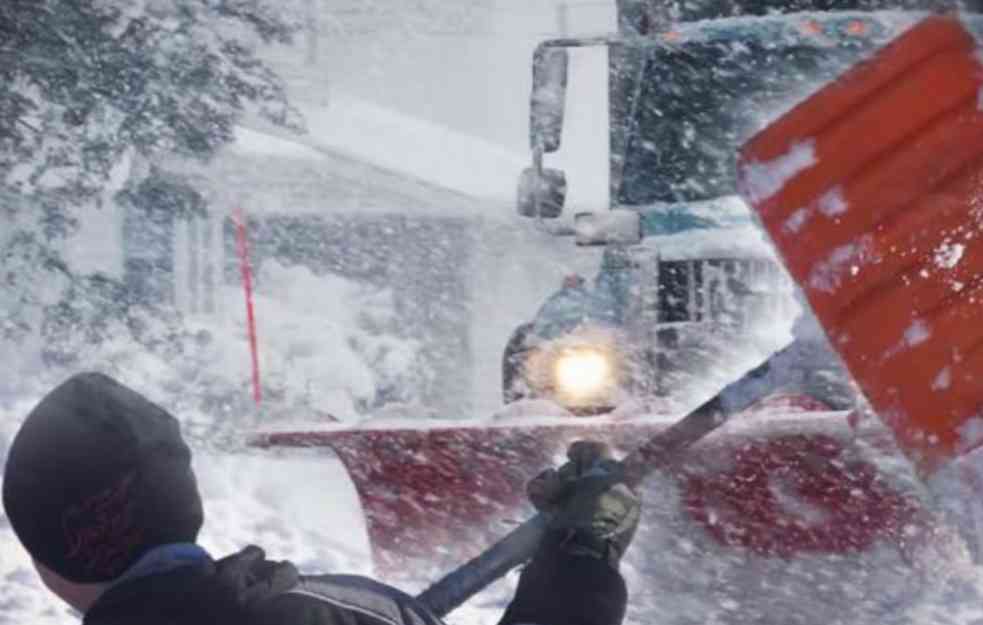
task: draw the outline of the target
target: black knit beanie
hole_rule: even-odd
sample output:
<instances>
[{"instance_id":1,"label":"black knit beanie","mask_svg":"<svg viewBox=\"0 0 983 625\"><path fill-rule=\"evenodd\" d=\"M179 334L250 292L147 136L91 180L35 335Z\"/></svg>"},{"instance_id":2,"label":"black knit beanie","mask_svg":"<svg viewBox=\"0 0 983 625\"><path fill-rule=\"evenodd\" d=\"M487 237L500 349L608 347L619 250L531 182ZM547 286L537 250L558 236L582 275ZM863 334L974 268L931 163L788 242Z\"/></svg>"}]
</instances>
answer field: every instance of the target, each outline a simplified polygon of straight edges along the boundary
<instances>
[{"instance_id":1,"label":"black knit beanie","mask_svg":"<svg viewBox=\"0 0 983 625\"><path fill-rule=\"evenodd\" d=\"M3 507L16 534L31 556L59 575L73 582L88 583L112 581L152 547L175 542L194 542L203 520L202 505L190 464L191 452L181 437L177 419L136 392L100 373L84 373L73 376L46 395L27 417L11 444L3 477Z\"/></svg>"}]
</instances>

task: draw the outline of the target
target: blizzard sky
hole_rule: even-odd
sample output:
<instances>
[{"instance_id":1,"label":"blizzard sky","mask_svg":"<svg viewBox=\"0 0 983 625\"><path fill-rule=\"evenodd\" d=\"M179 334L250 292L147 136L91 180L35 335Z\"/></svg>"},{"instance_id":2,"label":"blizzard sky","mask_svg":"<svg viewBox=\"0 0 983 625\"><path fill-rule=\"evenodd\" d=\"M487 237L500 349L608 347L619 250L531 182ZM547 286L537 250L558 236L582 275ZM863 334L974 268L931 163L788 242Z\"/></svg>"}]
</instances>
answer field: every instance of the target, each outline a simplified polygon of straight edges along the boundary
<instances>
[{"instance_id":1,"label":"blizzard sky","mask_svg":"<svg viewBox=\"0 0 983 625\"><path fill-rule=\"evenodd\" d=\"M528 93L531 79L530 62L535 44L546 38L560 36L564 31L568 34L597 34L615 30L614 2L603 0L474 0L467 3L449 3L433 10L433 19L420 21L409 14L396 23L367 23L355 32L330 37L333 23L327 13L321 23L324 34L319 40L317 59L324 59L323 75L331 90L363 97L407 113L494 142L523 155L527 150ZM467 18L446 23L464 7ZM561 5L567 5L565 23L561 15ZM306 58L306 49L302 49L299 58Z\"/></svg>"}]
</instances>

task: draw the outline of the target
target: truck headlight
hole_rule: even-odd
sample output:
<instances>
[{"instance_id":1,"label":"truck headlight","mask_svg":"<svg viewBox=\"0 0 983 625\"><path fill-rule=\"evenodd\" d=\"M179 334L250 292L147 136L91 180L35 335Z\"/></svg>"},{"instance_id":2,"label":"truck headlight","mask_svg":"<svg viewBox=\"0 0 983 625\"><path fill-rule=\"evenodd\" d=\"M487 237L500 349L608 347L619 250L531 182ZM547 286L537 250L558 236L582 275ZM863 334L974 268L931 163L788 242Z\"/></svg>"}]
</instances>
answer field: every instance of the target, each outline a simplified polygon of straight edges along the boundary
<instances>
[{"instance_id":1,"label":"truck headlight","mask_svg":"<svg viewBox=\"0 0 983 625\"><path fill-rule=\"evenodd\" d=\"M555 361L555 378L557 389L565 395L576 397L582 397L596 394L610 388L613 384L613 365L610 355L602 351L594 349L579 349L562 352Z\"/></svg>"}]
</instances>

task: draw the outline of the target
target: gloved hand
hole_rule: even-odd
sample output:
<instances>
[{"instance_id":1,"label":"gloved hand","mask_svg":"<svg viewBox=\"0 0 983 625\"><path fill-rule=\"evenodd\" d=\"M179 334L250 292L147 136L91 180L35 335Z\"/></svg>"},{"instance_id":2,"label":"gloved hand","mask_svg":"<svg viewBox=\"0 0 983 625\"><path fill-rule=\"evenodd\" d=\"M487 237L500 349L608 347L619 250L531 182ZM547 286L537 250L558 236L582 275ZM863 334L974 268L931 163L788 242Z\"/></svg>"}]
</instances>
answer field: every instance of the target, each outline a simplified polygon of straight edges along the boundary
<instances>
[{"instance_id":1,"label":"gloved hand","mask_svg":"<svg viewBox=\"0 0 983 625\"><path fill-rule=\"evenodd\" d=\"M620 466L612 457L610 448L604 443L593 441L577 441L570 446L567 453L569 461L558 469L547 469L527 484L527 493L536 509L551 516L550 529L558 533L560 549L573 554L589 556L605 560L615 568L632 540L639 522L641 507L639 498L624 482Z\"/></svg>"}]
</instances>

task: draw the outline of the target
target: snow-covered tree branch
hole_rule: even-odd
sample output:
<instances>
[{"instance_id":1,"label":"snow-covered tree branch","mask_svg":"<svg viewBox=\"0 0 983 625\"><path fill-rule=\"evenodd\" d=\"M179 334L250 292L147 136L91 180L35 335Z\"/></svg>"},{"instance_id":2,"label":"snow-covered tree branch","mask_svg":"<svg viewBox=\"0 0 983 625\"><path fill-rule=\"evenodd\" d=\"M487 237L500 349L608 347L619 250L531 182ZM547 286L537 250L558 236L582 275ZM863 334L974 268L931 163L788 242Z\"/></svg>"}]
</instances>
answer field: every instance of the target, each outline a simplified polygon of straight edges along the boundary
<instances>
[{"instance_id":1,"label":"snow-covered tree branch","mask_svg":"<svg viewBox=\"0 0 983 625\"><path fill-rule=\"evenodd\" d=\"M0 5L0 74L8 88L0 93L0 152L3 192L22 195L43 194L77 199L95 197L112 168L131 150L149 159L164 153L205 159L230 138L234 120L250 107L281 124L298 123L288 106L280 80L250 52L252 41L288 41L293 28L260 0L175 0L161 1L107 0L84 2L11 0Z\"/></svg>"},{"instance_id":2,"label":"snow-covered tree branch","mask_svg":"<svg viewBox=\"0 0 983 625\"><path fill-rule=\"evenodd\" d=\"M112 280L97 289L90 276L77 275L61 260L60 241L72 233L86 212L116 201L145 210L170 211L172 219L203 211L204 204L191 186L164 176L155 163L176 158L206 160L232 139L235 122L245 113L255 113L283 126L298 128L301 121L288 104L282 80L253 52L259 44L288 43L298 26L269 0L6 0L0 3L0 153L0 272L4 287L0 299L0 339L23 340L47 329L110 328L110 318L93 324L84 312L112 318L114 304L124 327L135 303ZM155 194L155 207L145 206L148 194ZM83 304L90 295L99 299L98 305Z\"/></svg>"}]
</instances>

